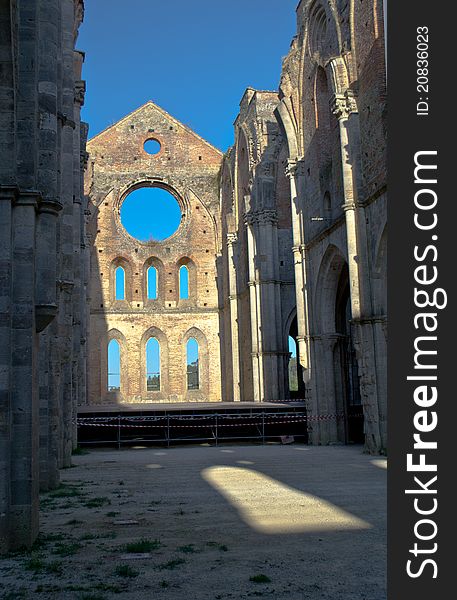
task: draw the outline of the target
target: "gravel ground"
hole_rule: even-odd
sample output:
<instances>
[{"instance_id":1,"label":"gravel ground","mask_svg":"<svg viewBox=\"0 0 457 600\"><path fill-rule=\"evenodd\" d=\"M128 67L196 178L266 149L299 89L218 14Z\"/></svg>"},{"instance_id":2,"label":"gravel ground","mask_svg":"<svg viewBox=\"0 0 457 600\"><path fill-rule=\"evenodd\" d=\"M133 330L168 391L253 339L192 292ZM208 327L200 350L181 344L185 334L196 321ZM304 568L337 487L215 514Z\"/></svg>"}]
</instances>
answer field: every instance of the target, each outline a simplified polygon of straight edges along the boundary
<instances>
[{"instance_id":1,"label":"gravel ground","mask_svg":"<svg viewBox=\"0 0 457 600\"><path fill-rule=\"evenodd\" d=\"M61 472L61 488L41 497L41 535L32 552L15 554L0 560L1 600L21 599L124 600L234 600L259 597L274 600L386 600L386 460L363 455L361 447L309 447L297 444L286 446L271 444L265 446L183 447L164 449L91 450L88 454L74 457L74 467Z\"/></svg>"}]
</instances>

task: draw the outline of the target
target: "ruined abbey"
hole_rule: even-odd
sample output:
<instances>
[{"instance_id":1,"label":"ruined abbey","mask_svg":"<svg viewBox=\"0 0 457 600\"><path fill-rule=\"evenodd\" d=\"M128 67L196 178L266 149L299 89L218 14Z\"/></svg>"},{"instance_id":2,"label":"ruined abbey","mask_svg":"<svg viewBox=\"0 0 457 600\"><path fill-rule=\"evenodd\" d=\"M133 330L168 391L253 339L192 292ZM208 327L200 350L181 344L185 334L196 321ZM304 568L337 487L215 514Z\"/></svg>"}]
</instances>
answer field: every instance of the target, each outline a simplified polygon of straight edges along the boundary
<instances>
[{"instance_id":1,"label":"ruined abbey","mask_svg":"<svg viewBox=\"0 0 457 600\"><path fill-rule=\"evenodd\" d=\"M387 446L386 331L387 198L386 187L386 76L382 3L377 0L301 0L297 8L297 31L283 64L278 90L245 89L235 126L235 144L224 154L151 101L88 141L88 126L79 119L86 87L81 74L85 54L75 49L84 0L5 0L0 3L0 399L0 551L32 545L38 531L39 491L57 486L61 467L69 466L77 441L76 418L78 407L156 403L258 403L303 400L308 418L308 441L312 444L364 443L370 453L384 452ZM136 240L121 222L122 205L129 195L144 187L165 189L179 205L181 220L176 232L164 240ZM292 385L289 338L296 343L295 377ZM118 368L109 365L108 348L116 344ZM148 365L147 352L152 343L157 350L154 370ZM157 142L154 153L147 151L149 141Z\"/></svg>"}]
</instances>

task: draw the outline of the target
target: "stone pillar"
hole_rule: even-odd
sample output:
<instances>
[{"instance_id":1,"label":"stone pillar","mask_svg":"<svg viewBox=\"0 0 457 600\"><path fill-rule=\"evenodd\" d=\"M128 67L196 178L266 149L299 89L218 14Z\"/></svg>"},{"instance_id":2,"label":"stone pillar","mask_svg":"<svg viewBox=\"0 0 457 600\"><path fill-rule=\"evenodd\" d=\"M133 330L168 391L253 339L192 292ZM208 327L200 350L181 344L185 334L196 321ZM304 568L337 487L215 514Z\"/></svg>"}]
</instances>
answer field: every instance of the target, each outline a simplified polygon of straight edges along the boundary
<instances>
[{"instance_id":1,"label":"stone pillar","mask_svg":"<svg viewBox=\"0 0 457 600\"><path fill-rule=\"evenodd\" d=\"M61 0L62 26L61 32L62 48L62 71L61 112L59 116L62 127L61 132L61 167L60 192L63 209L60 221L61 286L61 304L59 316L59 333L61 349L61 412L62 416L61 455L61 467L70 466L73 441L74 402L73 393L73 327L74 249L73 229L74 221L74 208L73 204L74 188L74 143L73 138L76 125L74 121L74 19L74 0Z\"/></svg>"},{"instance_id":2,"label":"stone pillar","mask_svg":"<svg viewBox=\"0 0 457 600\"><path fill-rule=\"evenodd\" d=\"M11 314L12 306L12 231L12 221L13 203L16 198L17 192L16 188L0 186L0 554L9 550L10 531L9 526L11 488L10 484L11 470L11 404L12 382L11 370L12 338L11 334L12 324Z\"/></svg>"},{"instance_id":3,"label":"stone pillar","mask_svg":"<svg viewBox=\"0 0 457 600\"><path fill-rule=\"evenodd\" d=\"M239 352L239 336L238 313L237 275L237 268L235 256L235 250L238 239L237 233L227 233L227 251L228 269L229 291L230 323L231 346L232 368L232 376L233 386L232 395L233 401L237 402L241 401L240 359Z\"/></svg>"},{"instance_id":4,"label":"stone pillar","mask_svg":"<svg viewBox=\"0 0 457 600\"><path fill-rule=\"evenodd\" d=\"M360 381L360 389L363 403L366 446L372 452L376 452L383 448L380 431L379 398L377 383L375 357L375 345L371 323L372 313L365 211L358 199L358 193L360 174L360 144L359 121L355 99L349 91L344 94L335 94L332 100L332 109L339 122L344 196L344 202L348 255L352 320L354 343L357 353Z\"/></svg>"},{"instance_id":5,"label":"stone pillar","mask_svg":"<svg viewBox=\"0 0 457 600\"><path fill-rule=\"evenodd\" d=\"M34 300L35 278L35 229L36 213L39 197L36 192L21 192L14 207L13 214L13 260L12 297L12 330L11 337L12 353L10 466L11 470L10 505L10 548L30 547L38 534L39 450L39 405L37 372L38 350L38 341L35 330L35 311Z\"/></svg>"},{"instance_id":6,"label":"stone pillar","mask_svg":"<svg viewBox=\"0 0 457 600\"><path fill-rule=\"evenodd\" d=\"M261 402L263 396L262 381L262 373L261 342L259 338L259 309L256 288L256 282L257 276L255 262L256 249L255 248L255 235L253 229L254 226L247 220L246 221L248 248L248 275L249 301L252 343L252 366L253 388L253 398L254 402Z\"/></svg>"},{"instance_id":7,"label":"stone pillar","mask_svg":"<svg viewBox=\"0 0 457 600\"><path fill-rule=\"evenodd\" d=\"M305 253L302 209L300 205L298 192L299 164L296 160L288 160L286 174L290 180L293 241L294 245L292 249L294 258L295 281L298 336L297 335L298 354L299 362L302 367L305 384L308 384L311 378L310 366L311 367L308 343L309 329L307 290L306 279L307 281L306 257Z\"/></svg>"}]
</instances>

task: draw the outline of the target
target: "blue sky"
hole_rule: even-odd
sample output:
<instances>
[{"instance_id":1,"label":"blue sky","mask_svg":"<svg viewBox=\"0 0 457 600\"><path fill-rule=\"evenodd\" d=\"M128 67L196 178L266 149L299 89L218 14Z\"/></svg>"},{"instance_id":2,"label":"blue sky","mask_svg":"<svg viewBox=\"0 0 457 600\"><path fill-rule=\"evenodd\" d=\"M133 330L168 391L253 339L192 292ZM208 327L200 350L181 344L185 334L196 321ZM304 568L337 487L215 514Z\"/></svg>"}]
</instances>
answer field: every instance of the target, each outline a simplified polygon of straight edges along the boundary
<instances>
[{"instance_id":1,"label":"blue sky","mask_svg":"<svg viewBox=\"0 0 457 600\"><path fill-rule=\"evenodd\" d=\"M86 104L83 110L83 118L90 123L90 138L151 99L224 152L233 142L233 124L243 92L249 85L258 89L278 89L282 57L287 54L291 40L296 31L295 10L298 0L232 0L225 2L218 0L173 0L86 0L85 21L80 31L78 48L87 53L83 75L87 82Z\"/></svg>"}]
</instances>

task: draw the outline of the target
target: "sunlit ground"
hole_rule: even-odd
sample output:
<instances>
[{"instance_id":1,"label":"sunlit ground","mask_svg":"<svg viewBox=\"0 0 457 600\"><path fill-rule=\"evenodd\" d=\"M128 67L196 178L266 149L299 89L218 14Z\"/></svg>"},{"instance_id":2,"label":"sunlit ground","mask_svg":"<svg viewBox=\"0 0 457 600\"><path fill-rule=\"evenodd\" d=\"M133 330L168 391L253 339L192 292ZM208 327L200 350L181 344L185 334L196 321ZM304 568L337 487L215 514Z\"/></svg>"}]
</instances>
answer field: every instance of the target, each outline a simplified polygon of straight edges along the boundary
<instances>
[{"instance_id":1,"label":"sunlit ground","mask_svg":"<svg viewBox=\"0 0 457 600\"><path fill-rule=\"evenodd\" d=\"M237 467L216 467L206 468L201 475L209 483L233 506L237 509L241 519L248 525L257 531L268 534L331 531L350 529L364 529L370 527L368 523L317 496L294 489L268 476L249 469Z\"/></svg>"},{"instance_id":2,"label":"sunlit ground","mask_svg":"<svg viewBox=\"0 0 457 600\"><path fill-rule=\"evenodd\" d=\"M386 460L363 454L361 447L313 447L289 445L157 448L144 448L139 444L136 448L117 450L92 450L86 455L74 457L75 467L61 472L64 485L56 495L42 495L41 539L34 552L0 560L0 599L29 598L48 600L147 600L250 600L257 596L277 600L386 600Z\"/></svg>"}]
</instances>

